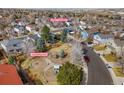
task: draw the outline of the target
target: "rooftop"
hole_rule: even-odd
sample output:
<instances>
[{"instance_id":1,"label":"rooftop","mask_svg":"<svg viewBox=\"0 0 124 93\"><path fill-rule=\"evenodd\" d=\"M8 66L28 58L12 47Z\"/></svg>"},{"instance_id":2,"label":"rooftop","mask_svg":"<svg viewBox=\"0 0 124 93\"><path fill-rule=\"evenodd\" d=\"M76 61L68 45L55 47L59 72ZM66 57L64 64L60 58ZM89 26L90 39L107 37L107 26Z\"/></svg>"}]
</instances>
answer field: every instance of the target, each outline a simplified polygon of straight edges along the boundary
<instances>
[{"instance_id":1,"label":"rooftop","mask_svg":"<svg viewBox=\"0 0 124 93\"><path fill-rule=\"evenodd\" d=\"M124 40L116 39L114 39L114 43L115 42L117 46L124 46Z\"/></svg>"},{"instance_id":2,"label":"rooftop","mask_svg":"<svg viewBox=\"0 0 124 93\"><path fill-rule=\"evenodd\" d=\"M12 39L8 40L4 40L0 42L6 46L10 46L14 44L19 44L24 42L20 39Z\"/></svg>"},{"instance_id":3,"label":"rooftop","mask_svg":"<svg viewBox=\"0 0 124 93\"><path fill-rule=\"evenodd\" d=\"M99 34L99 35L102 39L107 38L113 38L115 37L111 34Z\"/></svg>"},{"instance_id":4,"label":"rooftop","mask_svg":"<svg viewBox=\"0 0 124 93\"><path fill-rule=\"evenodd\" d=\"M22 85L23 84L21 80L21 79L18 74L15 66L14 65L0 64L0 85Z\"/></svg>"}]
</instances>

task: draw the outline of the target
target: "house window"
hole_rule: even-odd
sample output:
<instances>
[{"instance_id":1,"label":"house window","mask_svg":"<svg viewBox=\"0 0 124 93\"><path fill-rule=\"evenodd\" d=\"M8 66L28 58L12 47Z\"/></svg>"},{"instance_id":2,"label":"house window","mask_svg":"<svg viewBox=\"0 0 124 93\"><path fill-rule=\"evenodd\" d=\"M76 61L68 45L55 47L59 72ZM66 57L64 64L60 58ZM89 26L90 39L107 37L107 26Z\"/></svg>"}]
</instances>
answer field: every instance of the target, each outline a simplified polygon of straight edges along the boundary
<instances>
[{"instance_id":1,"label":"house window","mask_svg":"<svg viewBox=\"0 0 124 93\"><path fill-rule=\"evenodd\" d=\"M17 47L17 44L13 44L14 47Z\"/></svg>"},{"instance_id":2,"label":"house window","mask_svg":"<svg viewBox=\"0 0 124 93\"><path fill-rule=\"evenodd\" d=\"M14 52L14 50L9 50L9 52Z\"/></svg>"}]
</instances>

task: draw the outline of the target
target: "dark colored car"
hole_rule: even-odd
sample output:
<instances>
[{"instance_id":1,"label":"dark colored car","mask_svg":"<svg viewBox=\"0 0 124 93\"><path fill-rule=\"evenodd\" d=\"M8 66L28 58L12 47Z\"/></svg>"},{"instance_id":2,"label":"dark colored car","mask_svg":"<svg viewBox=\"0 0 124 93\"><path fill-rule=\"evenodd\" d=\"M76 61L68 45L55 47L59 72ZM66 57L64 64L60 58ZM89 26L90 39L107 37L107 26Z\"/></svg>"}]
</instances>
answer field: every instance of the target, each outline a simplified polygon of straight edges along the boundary
<instances>
[{"instance_id":1,"label":"dark colored car","mask_svg":"<svg viewBox=\"0 0 124 93\"><path fill-rule=\"evenodd\" d=\"M84 56L84 60L88 63L90 62L90 58L88 56Z\"/></svg>"},{"instance_id":2,"label":"dark colored car","mask_svg":"<svg viewBox=\"0 0 124 93\"><path fill-rule=\"evenodd\" d=\"M86 43L84 42L79 42L83 45L86 45Z\"/></svg>"},{"instance_id":3,"label":"dark colored car","mask_svg":"<svg viewBox=\"0 0 124 93\"><path fill-rule=\"evenodd\" d=\"M91 41L89 42L87 43L89 44L93 44L93 42Z\"/></svg>"},{"instance_id":4,"label":"dark colored car","mask_svg":"<svg viewBox=\"0 0 124 93\"><path fill-rule=\"evenodd\" d=\"M83 54L85 54L89 51L88 50L84 48L85 49L82 49Z\"/></svg>"}]
</instances>

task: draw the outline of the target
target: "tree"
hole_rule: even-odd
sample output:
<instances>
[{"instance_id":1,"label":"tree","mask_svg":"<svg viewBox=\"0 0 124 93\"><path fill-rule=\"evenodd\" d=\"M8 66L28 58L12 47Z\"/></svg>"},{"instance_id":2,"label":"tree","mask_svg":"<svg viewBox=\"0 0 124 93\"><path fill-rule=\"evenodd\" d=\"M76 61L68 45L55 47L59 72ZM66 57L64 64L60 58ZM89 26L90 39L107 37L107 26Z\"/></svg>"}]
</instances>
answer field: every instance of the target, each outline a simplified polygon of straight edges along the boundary
<instances>
[{"instance_id":1,"label":"tree","mask_svg":"<svg viewBox=\"0 0 124 93\"><path fill-rule=\"evenodd\" d=\"M8 60L8 64L14 64L15 61L13 57L11 56L9 56Z\"/></svg>"},{"instance_id":2,"label":"tree","mask_svg":"<svg viewBox=\"0 0 124 93\"><path fill-rule=\"evenodd\" d=\"M81 44L77 41L75 41L72 46L72 53L71 51L72 60L73 64L83 65L82 58L82 49L83 49Z\"/></svg>"},{"instance_id":3,"label":"tree","mask_svg":"<svg viewBox=\"0 0 124 93\"><path fill-rule=\"evenodd\" d=\"M38 52L43 52L47 50L46 46L43 39L41 38L39 38L36 42L36 48Z\"/></svg>"},{"instance_id":4,"label":"tree","mask_svg":"<svg viewBox=\"0 0 124 93\"><path fill-rule=\"evenodd\" d=\"M55 42L55 35L53 33L49 33L49 39L50 43L54 44Z\"/></svg>"},{"instance_id":5,"label":"tree","mask_svg":"<svg viewBox=\"0 0 124 93\"><path fill-rule=\"evenodd\" d=\"M63 58L65 57L65 53L63 49L60 51L60 57Z\"/></svg>"},{"instance_id":6,"label":"tree","mask_svg":"<svg viewBox=\"0 0 124 93\"><path fill-rule=\"evenodd\" d=\"M50 28L45 25L42 30L41 32L41 36L43 39L44 41L45 39L45 44L48 39L49 41L50 35Z\"/></svg>"},{"instance_id":7,"label":"tree","mask_svg":"<svg viewBox=\"0 0 124 93\"><path fill-rule=\"evenodd\" d=\"M26 54L29 55L35 48L32 40L27 38L28 39L24 40L24 49Z\"/></svg>"},{"instance_id":8,"label":"tree","mask_svg":"<svg viewBox=\"0 0 124 93\"><path fill-rule=\"evenodd\" d=\"M57 82L63 85L79 85L82 79L82 69L80 69L76 66L75 65L68 62L66 63L61 67L59 72L57 76Z\"/></svg>"},{"instance_id":9,"label":"tree","mask_svg":"<svg viewBox=\"0 0 124 93\"><path fill-rule=\"evenodd\" d=\"M61 34L61 41L65 43L67 40L67 31L65 29Z\"/></svg>"}]
</instances>

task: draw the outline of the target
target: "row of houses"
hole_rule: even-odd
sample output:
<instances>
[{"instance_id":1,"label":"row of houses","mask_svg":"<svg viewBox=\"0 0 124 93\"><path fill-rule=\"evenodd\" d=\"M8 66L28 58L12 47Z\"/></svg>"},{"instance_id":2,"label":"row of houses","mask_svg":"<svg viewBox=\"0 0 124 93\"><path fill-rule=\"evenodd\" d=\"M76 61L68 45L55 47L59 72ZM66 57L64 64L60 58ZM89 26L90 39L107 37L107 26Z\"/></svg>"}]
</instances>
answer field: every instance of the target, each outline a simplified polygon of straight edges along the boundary
<instances>
[{"instance_id":1,"label":"row of houses","mask_svg":"<svg viewBox=\"0 0 124 93\"><path fill-rule=\"evenodd\" d=\"M40 37L40 35L39 34L35 34L35 35L24 36L24 37L12 39L6 40L1 41L0 44L3 49L7 55L13 55L22 53L26 53L26 44L27 46L29 42L30 43L34 44L36 40L37 41Z\"/></svg>"},{"instance_id":2,"label":"row of houses","mask_svg":"<svg viewBox=\"0 0 124 93\"><path fill-rule=\"evenodd\" d=\"M96 44L103 44L107 46L110 50L111 52L118 53L116 52L120 51L121 48L124 47L124 40L119 39L115 39L113 34L103 34L96 32L98 33L94 33L93 38L93 43Z\"/></svg>"}]
</instances>

